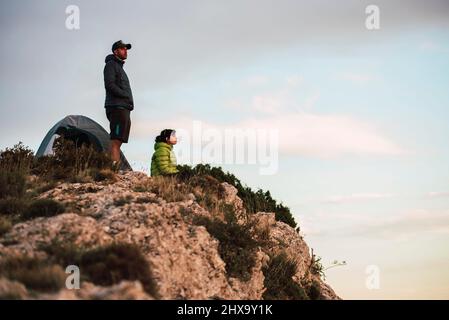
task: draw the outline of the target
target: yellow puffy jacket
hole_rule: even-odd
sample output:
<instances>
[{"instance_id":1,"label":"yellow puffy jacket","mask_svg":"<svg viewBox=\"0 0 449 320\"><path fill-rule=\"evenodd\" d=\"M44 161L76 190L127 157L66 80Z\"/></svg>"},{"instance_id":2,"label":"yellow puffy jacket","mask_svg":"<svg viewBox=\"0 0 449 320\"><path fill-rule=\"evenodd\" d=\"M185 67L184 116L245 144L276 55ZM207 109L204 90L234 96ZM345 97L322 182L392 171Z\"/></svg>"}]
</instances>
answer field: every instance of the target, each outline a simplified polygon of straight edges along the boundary
<instances>
[{"instance_id":1,"label":"yellow puffy jacket","mask_svg":"<svg viewBox=\"0 0 449 320\"><path fill-rule=\"evenodd\" d=\"M151 176L168 175L177 173L178 171L176 167L176 159L175 155L173 151L173 145L163 142L157 142L154 146L154 152L152 156L151 167Z\"/></svg>"}]
</instances>

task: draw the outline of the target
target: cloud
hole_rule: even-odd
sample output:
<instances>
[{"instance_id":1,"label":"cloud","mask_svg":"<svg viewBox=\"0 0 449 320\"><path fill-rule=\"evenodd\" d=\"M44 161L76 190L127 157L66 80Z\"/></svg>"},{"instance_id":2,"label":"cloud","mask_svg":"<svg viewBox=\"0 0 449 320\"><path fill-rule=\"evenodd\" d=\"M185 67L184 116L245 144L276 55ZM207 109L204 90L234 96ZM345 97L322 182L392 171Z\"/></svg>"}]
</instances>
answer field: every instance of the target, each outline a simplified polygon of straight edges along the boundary
<instances>
[{"instance_id":1,"label":"cloud","mask_svg":"<svg viewBox=\"0 0 449 320\"><path fill-rule=\"evenodd\" d=\"M261 75L254 75L256 76L251 76L245 79L244 78L243 84L247 86L260 86L268 84L270 80L269 77Z\"/></svg>"},{"instance_id":2,"label":"cloud","mask_svg":"<svg viewBox=\"0 0 449 320\"><path fill-rule=\"evenodd\" d=\"M352 228L352 234L354 235L370 237L379 237L398 240L406 240L428 234L445 234L449 235L449 210L439 210L415 209L399 215L369 224L359 226L355 228Z\"/></svg>"},{"instance_id":3,"label":"cloud","mask_svg":"<svg viewBox=\"0 0 449 320\"><path fill-rule=\"evenodd\" d=\"M193 121L202 121L204 128L214 128L222 132L226 129L263 129L267 131L280 131L279 152L282 154L323 158L332 158L347 155L388 155L392 156L407 154L405 150L387 136L381 129L366 121L348 115L326 114L321 114L310 111L319 99L320 95L319 91L312 92L312 94L300 99L293 95L296 90L295 86L304 84L304 80L301 76L293 74L289 76L280 88L251 96L247 101L237 98L228 100L225 105L233 110L251 110L249 114L240 113L242 119L226 124L219 120L213 121L204 121L204 119L187 116L148 118L141 112L138 117L133 118L132 133L133 138L148 141L152 140L163 128L180 128L191 131ZM256 76L241 80L256 83L263 83L265 76Z\"/></svg>"},{"instance_id":4,"label":"cloud","mask_svg":"<svg viewBox=\"0 0 449 320\"><path fill-rule=\"evenodd\" d=\"M299 109L305 110L312 109L315 105L317 101L318 101L320 97L320 93L318 92L316 92L310 96L306 98L303 104Z\"/></svg>"},{"instance_id":5,"label":"cloud","mask_svg":"<svg viewBox=\"0 0 449 320\"><path fill-rule=\"evenodd\" d=\"M344 73L337 76L337 79L347 81L353 82L354 83L363 84L374 81L378 80L378 76L370 74L353 73L349 72L348 73Z\"/></svg>"},{"instance_id":6,"label":"cloud","mask_svg":"<svg viewBox=\"0 0 449 320\"><path fill-rule=\"evenodd\" d=\"M275 92L270 92L259 95L252 96L251 109L258 112L268 114L275 114L281 112L290 102L290 98L287 90L282 90Z\"/></svg>"},{"instance_id":7,"label":"cloud","mask_svg":"<svg viewBox=\"0 0 449 320\"><path fill-rule=\"evenodd\" d=\"M419 49L424 52L433 53L449 53L449 49L441 44L433 40L429 40L429 41L422 42L419 46Z\"/></svg>"},{"instance_id":8,"label":"cloud","mask_svg":"<svg viewBox=\"0 0 449 320\"><path fill-rule=\"evenodd\" d=\"M331 196L322 201L324 203L339 204L351 202L365 201L370 200L374 200L390 198L394 197L396 195L389 193L353 193L355 194L345 195L339 195Z\"/></svg>"},{"instance_id":9,"label":"cloud","mask_svg":"<svg viewBox=\"0 0 449 320\"><path fill-rule=\"evenodd\" d=\"M288 86L295 87L296 87L301 84L302 84L304 80L302 76L298 75L291 75L293 76L288 76L286 80Z\"/></svg>"},{"instance_id":10,"label":"cloud","mask_svg":"<svg viewBox=\"0 0 449 320\"><path fill-rule=\"evenodd\" d=\"M280 136L280 148L284 153L296 155L313 156L326 158L340 156L348 154L357 155L401 155L406 153L406 151L388 138L376 127L366 122L350 116L332 115L326 115L302 112L283 114L266 118L253 119L244 121L239 125L245 128L264 128L268 130L279 130Z\"/></svg>"},{"instance_id":11,"label":"cloud","mask_svg":"<svg viewBox=\"0 0 449 320\"><path fill-rule=\"evenodd\" d=\"M241 100L242 99L237 98L231 98L233 99L229 99L224 102L224 107L235 111L242 110L243 107L244 109L244 105Z\"/></svg>"},{"instance_id":12,"label":"cloud","mask_svg":"<svg viewBox=\"0 0 449 320\"><path fill-rule=\"evenodd\" d=\"M254 111L259 113L272 115L284 113L290 113L293 111L304 110L309 110L313 108L320 97L319 91L315 89L308 95L306 95L306 88L301 88L304 90L298 90L298 86L303 86L305 82L303 77L298 75L291 75L286 78L286 83L281 87L276 90L267 91L261 94L254 95L251 100L251 109ZM238 105L242 106L244 105L241 101ZM303 97L299 98L298 95ZM234 105L236 104L234 100Z\"/></svg>"},{"instance_id":13,"label":"cloud","mask_svg":"<svg viewBox=\"0 0 449 320\"><path fill-rule=\"evenodd\" d=\"M264 0L230 1L170 1L164 2L135 0L123 10L123 2L116 0L80 1L81 19L81 29L76 31L67 30L64 25L65 15L65 5L48 0L37 1L0 1L1 37L10 44L2 59L2 77L0 88L3 103L0 109L0 124L6 135L17 134L17 128L33 127L35 117L43 118L42 113L61 116L73 113L92 113L93 108L101 108L103 101L102 71L105 55L109 53L112 42L121 38L134 44L125 67L131 76L131 84L136 95L136 102L148 103L139 99L139 92L165 90L217 76L267 59L278 59L278 54L291 49L298 53L298 57L309 54L335 58L358 54L358 48L375 43L383 44L406 30L414 31L418 28L430 25L444 29L448 24L447 16L449 7L447 1L392 1L380 0L376 2L383 12L389 12L382 19L382 31L369 34L364 26L364 8L370 1L349 0L337 6L330 6L327 1L309 2L289 0L277 2ZM40 43L43 38L53 39L46 44L46 61L52 61L53 68L45 68L39 55L30 54ZM272 111L275 106L262 97L256 101L259 107ZM117 32L113 32L118 17L126 22ZM19 111L12 122L8 106L12 106ZM91 89L96 91L85 95Z\"/></svg>"},{"instance_id":14,"label":"cloud","mask_svg":"<svg viewBox=\"0 0 449 320\"><path fill-rule=\"evenodd\" d=\"M304 90L298 90L298 86L304 84L304 77L297 75L286 76L285 83L276 89L266 90L264 92L252 95L249 99L249 103L243 102L241 98L235 98L225 102L225 106L234 109L238 109L245 108L245 103L249 108L250 110L259 114L265 114L272 115L301 110L308 110L314 107L320 96L320 93L316 90L310 95L303 98L298 103L296 95L301 94L305 94ZM251 77L242 81L244 84L249 82L260 85L268 82L268 79L256 77L256 78Z\"/></svg>"},{"instance_id":15,"label":"cloud","mask_svg":"<svg viewBox=\"0 0 449 320\"><path fill-rule=\"evenodd\" d=\"M381 130L366 122L350 116L330 115L325 115L301 112L289 113L258 118L245 119L236 123L226 124L205 121L201 121L203 130L210 128L216 129L223 133L225 129L263 129L268 132L278 130L280 138L279 145L279 151L283 154L324 158L332 158L347 155L364 156L362 155L395 156L407 154L407 151L385 136ZM193 122L202 120L189 117L179 117L181 118L151 120L139 119L133 122L132 135L138 138L154 137L161 130L165 128L180 128L192 133Z\"/></svg>"},{"instance_id":16,"label":"cloud","mask_svg":"<svg viewBox=\"0 0 449 320\"><path fill-rule=\"evenodd\" d=\"M449 209L440 210L428 209L413 209L392 216L382 217L363 214L356 215L352 214L338 213L334 214L330 213L318 215L309 223L316 226L320 224L333 225L332 221L345 221L351 225L337 228L329 227L318 229L312 229L314 236L326 236L324 237L334 236L357 237L404 241L424 236L431 234L436 235L440 234L449 235Z\"/></svg>"},{"instance_id":17,"label":"cloud","mask_svg":"<svg viewBox=\"0 0 449 320\"><path fill-rule=\"evenodd\" d=\"M441 48L439 44L438 44L433 41L427 41L420 44L422 45L419 46L422 51L428 51L432 52L437 51Z\"/></svg>"},{"instance_id":18,"label":"cloud","mask_svg":"<svg viewBox=\"0 0 449 320\"><path fill-rule=\"evenodd\" d=\"M131 133L134 138L141 140L145 140L154 139L162 130L167 128L182 129L191 129L194 119L188 116L179 117L159 118L157 120L151 119L138 119L133 121L132 126Z\"/></svg>"},{"instance_id":19,"label":"cloud","mask_svg":"<svg viewBox=\"0 0 449 320\"><path fill-rule=\"evenodd\" d=\"M163 3L152 1L136 0L123 11L123 3L117 0L100 0L96 3L81 1L81 30L72 33L64 27L64 4L58 6L51 0L36 1L0 1L0 17L2 21L2 38L8 39L15 44L5 53L3 70L11 81L22 80L42 74L38 58L28 54L44 36L54 39L45 48L62 73L69 70L74 61L81 61L89 67L95 67L103 58L116 38L129 39L134 45L132 54L136 67L134 83L142 82L142 86L164 86L177 82L182 83L194 73L212 69L217 72L231 66L244 65L267 54L293 47L305 53L307 48L332 48L332 55L347 54L348 50L377 41L381 42L408 29L413 31L428 25L443 28L448 25L447 17L449 6L447 1L431 0L424 2L417 0L399 1L377 0L376 4L381 8L382 28L373 40L373 33L368 33L364 24L365 8L370 2L366 0L348 0L337 6L330 6L327 1L309 2L290 0L277 2L270 0L188 1L167 1ZM115 21L119 17L127 21L114 36Z\"/></svg>"},{"instance_id":20,"label":"cloud","mask_svg":"<svg viewBox=\"0 0 449 320\"><path fill-rule=\"evenodd\" d=\"M439 197L449 197L449 191L446 191L442 192L429 192L428 191L427 196L432 198Z\"/></svg>"}]
</instances>

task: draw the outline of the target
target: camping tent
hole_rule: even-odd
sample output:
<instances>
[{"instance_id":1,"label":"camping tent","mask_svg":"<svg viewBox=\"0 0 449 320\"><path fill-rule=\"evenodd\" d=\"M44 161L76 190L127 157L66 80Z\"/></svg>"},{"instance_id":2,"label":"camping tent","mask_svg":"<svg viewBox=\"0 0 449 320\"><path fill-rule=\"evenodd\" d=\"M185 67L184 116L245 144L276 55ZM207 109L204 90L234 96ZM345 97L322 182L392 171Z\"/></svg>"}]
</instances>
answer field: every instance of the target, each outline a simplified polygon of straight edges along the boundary
<instances>
[{"instance_id":1,"label":"camping tent","mask_svg":"<svg viewBox=\"0 0 449 320\"><path fill-rule=\"evenodd\" d=\"M54 125L45 136L36 154L37 157L48 155L53 153L53 145L55 138L62 135L78 142L91 144L97 151L108 151L110 148L110 138L108 133L101 125L89 118L81 115L69 115ZM121 170L132 170L132 169L122 152L121 153Z\"/></svg>"}]
</instances>

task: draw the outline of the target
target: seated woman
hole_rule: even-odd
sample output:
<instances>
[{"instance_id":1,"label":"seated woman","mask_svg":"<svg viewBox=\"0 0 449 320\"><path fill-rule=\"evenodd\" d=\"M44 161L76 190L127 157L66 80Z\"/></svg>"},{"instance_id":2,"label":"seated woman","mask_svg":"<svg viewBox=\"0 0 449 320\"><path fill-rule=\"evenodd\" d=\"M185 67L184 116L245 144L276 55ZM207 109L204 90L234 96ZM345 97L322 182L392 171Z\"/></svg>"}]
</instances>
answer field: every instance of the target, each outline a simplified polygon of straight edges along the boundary
<instances>
[{"instance_id":1,"label":"seated woman","mask_svg":"<svg viewBox=\"0 0 449 320\"><path fill-rule=\"evenodd\" d=\"M178 173L175 155L173 151L173 145L177 144L177 139L175 130L169 129L164 129L160 134L155 140L154 151L152 158L151 165L151 176L170 175Z\"/></svg>"}]
</instances>

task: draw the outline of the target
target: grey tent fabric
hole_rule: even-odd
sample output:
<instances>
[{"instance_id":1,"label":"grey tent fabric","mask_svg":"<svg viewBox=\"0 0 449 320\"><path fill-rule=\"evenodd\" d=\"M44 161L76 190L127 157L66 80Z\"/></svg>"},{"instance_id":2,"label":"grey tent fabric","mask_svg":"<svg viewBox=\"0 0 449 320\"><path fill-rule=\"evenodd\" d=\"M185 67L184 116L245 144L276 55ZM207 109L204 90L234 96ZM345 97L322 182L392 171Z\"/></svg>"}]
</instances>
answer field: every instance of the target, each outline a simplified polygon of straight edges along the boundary
<instances>
[{"instance_id":1,"label":"grey tent fabric","mask_svg":"<svg viewBox=\"0 0 449 320\"><path fill-rule=\"evenodd\" d=\"M108 133L101 125L89 118L81 115L69 115L54 125L48 132L44 138L36 154L36 157L52 154L52 148L55 137L55 135L62 135L89 143L95 147L97 151L108 151L110 148L110 138ZM133 170L122 152L121 153L121 170Z\"/></svg>"}]
</instances>

